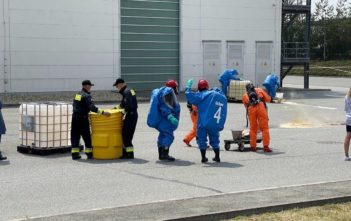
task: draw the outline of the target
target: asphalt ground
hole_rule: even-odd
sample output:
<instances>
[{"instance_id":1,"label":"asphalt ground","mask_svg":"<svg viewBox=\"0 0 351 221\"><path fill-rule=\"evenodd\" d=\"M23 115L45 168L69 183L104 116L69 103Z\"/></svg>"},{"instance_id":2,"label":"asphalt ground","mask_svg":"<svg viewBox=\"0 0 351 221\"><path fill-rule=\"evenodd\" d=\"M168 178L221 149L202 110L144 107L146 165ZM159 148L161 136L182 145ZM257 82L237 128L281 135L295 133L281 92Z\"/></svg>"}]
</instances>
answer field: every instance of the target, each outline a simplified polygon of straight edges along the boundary
<instances>
[{"instance_id":1,"label":"asphalt ground","mask_svg":"<svg viewBox=\"0 0 351 221\"><path fill-rule=\"evenodd\" d=\"M286 102L281 104L268 104L270 123L271 143L274 153L265 153L260 149L255 153L247 151L243 152L237 151L237 146L233 144L231 151L225 151L221 141L221 163L201 164L199 151L196 147L188 148L182 142L183 137L191 129L191 123L185 102L181 103L182 110L179 128L175 133L175 140L169 153L178 159L174 162L160 162L157 157L156 139L158 135L155 130L147 127L146 120L149 104L140 103L138 125L134 140L136 160L95 161L89 161L84 158L79 161L72 161L69 154L58 154L47 156L28 155L17 153L16 148L19 144L18 133L19 126L18 121L19 116L17 108L4 108L3 113L8 131L2 138L1 149L9 157L9 161L0 162L0 220L6 220L74 213L81 211L92 211L116 207L126 207L138 204L152 203L212 196L215 195L283 187L351 180L350 163L343 161L343 142L345 131L344 97L351 84L351 79L343 78L313 78L309 81L312 89L331 89L331 91L321 90L306 91L302 90L293 90L285 92ZM241 103L229 103L227 122L220 139L231 139L231 129L239 130L244 129L246 124L245 109ZM288 77L285 82L286 87L302 88L303 77ZM105 108L111 107L115 104L101 105ZM212 158L213 153L210 149L207 155ZM209 202L208 207L214 206Z\"/></svg>"}]
</instances>

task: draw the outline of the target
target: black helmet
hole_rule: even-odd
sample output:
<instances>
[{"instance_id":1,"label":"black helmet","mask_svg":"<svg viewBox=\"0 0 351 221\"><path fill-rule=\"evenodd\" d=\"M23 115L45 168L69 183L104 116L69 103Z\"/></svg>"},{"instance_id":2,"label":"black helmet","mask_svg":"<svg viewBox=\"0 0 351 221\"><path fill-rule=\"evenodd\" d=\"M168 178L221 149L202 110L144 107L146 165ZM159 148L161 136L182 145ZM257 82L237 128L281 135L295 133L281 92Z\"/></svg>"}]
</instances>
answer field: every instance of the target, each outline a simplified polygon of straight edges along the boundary
<instances>
[{"instance_id":1,"label":"black helmet","mask_svg":"<svg viewBox=\"0 0 351 221\"><path fill-rule=\"evenodd\" d=\"M247 92L252 91L255 89L255 85L254 87L253 83L249 83L247 84L246 85L246 90Z\"/></svg>"}]
</instances>

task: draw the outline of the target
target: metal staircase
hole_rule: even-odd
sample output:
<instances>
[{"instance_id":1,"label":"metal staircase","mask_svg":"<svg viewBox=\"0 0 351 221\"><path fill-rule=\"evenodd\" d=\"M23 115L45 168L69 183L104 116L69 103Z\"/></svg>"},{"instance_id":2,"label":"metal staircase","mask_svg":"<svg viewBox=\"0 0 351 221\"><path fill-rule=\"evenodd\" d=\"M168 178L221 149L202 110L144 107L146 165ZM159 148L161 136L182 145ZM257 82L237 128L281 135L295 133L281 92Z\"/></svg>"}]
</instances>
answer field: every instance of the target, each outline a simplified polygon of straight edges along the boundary
<instances>
[{"instance_id":1,"label":"metal staircase","mask_svg":"<svg viewBox=\"0 0 351 221\"><path fill-rule=\"evenodd\" d=\"M283 80L287 75L293 68L295 66L304 66L304 88L309 88L309 75L310 53L310 43L311 21L311 0L282 0L282 33L281 62L280 85L282 88L283 84ZM299 39L287 39L285 33L294 26L297 21L298 17L303 17L303 33L303 40Z\"/></svg>"}]
</instances>

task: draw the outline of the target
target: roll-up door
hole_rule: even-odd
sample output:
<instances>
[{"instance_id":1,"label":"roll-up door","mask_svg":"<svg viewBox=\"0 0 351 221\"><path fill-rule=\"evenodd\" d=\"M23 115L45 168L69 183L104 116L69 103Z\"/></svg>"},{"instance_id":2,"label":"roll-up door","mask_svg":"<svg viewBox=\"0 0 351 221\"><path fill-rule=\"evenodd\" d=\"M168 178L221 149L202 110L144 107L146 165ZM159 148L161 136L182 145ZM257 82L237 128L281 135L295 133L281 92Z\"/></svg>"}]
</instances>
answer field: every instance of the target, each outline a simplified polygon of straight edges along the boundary
<instances>
[{"instance_id":1,"label":"roll-up door","mask_svg":"<svg viewBox=\"0 0 351 221\"><path fill-rule=\"evenodd\" d=\"M179 0L121 0L121 75L131 87L141 90L153 89L162 85L169 79L174 79L179 80Z\"/></svg>"}]
</instances>

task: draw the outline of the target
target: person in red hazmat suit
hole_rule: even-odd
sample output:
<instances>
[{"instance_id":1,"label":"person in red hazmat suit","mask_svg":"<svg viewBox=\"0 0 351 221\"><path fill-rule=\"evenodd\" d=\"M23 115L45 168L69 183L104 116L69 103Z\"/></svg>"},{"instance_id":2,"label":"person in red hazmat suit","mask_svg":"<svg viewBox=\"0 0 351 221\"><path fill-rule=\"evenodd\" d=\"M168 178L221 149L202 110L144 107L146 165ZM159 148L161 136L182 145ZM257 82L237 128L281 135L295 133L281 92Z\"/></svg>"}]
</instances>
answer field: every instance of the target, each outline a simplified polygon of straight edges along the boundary
<instances>
[{"instance_id":1,"label":"person in red hazmat suit","mask_svg":"<svg viewBox=\"0 0 351 221\"><path fill-rule=\"evenodd\" d=\"M264 152L272 152L269 146L270 144L270 138L268 122L268 114L266 104L266 102L270 102L271 98L263 89L259 88L255 88L253 84L251 83L246 85L246 92L243 96L242 101L244 105L247 110L248 117L250 125L250 133L249 131L251 151L256 151L257 143L257 136L258 128L261 130L264 149Z\"/></svg>"},{"instance_id":2,"label":"person in red hazmat suit","mask_svg":"<svg viewBox=\"0 0 351 221\"><path fill-rule=\"evenodd\" d=\"M169 80L164 87L158 88L153 90L151 95L150 108L147 119L147 123L149 127L155 128L159 133L157 143L159 156L159 160L166 161L173 161L176 159L169 155L169 151L170 147L174 140L174 132L177 128L179 123L180 110L180 106L177 99L178 89L178 83L174 80Z\"/></svg>"}]
</instances>

